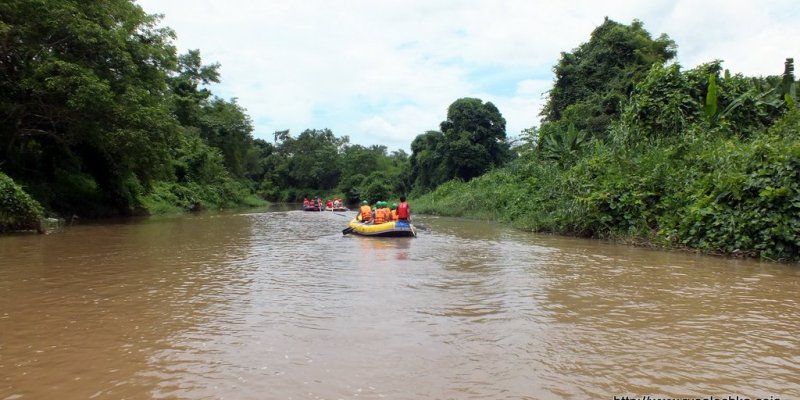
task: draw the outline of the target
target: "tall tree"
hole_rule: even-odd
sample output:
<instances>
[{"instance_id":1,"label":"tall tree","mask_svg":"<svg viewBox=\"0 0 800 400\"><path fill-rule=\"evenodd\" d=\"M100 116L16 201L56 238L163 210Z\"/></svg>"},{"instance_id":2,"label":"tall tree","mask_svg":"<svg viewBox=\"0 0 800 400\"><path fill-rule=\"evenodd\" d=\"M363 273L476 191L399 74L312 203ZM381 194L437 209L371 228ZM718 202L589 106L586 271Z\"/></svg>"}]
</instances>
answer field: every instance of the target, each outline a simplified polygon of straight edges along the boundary
<instances>
[{"instance_id":1,"label":"tall tree","mask_svg":"<svg viewBox=\"0 0 800 400\"><path fill-rule=\"evenodd\" d=\"M509 147L506 141L505 120L494 104L475 98L463 98L457 100L448 107L447 119L440 124L441 129L444 135L444 161L451 178L457 178L469 180L484 173L493 167L503 165L510 157Z\"/></svg>"},{"instance_id":2,"label":"tall tree","mask_svg":"<svg viewBox=\"0 0 800 400\"><path fill-rule=\"evenodd\" d=\"M559 130L565 134L570 123L579 130L588 132L593 136L604 136L609 123L620 113L620 102L630 94L635 84L643 78L653 64L662 64L676 56L676 45L667 35L663 34L654 40L640 21L635 20L628 26L611 20L606 17L603 23L593 31L589 41L582 44L571 52L563 52L560 59L554 68L555 81L541 114L545 123L552 123L568 118Z\"/></svg>"},{"instance_id":3,"label":"tall tree","mask_svg":"<svg viewBox=\"0 0 800 400\"><path fill-rule=\"evenodd\" d=\"M170 77L169 82L174 95L175 116L182 125L196 126L200 124L199 118L202 113L201 107L211 96L211 90L201 86L219 82L219 64L203 65L200 50L189 50L187 53L179 56L176 73Z\"/></svg>"},{"instance_id":4,"label":"tall tree","mask_svg":"<svg viewBox=\"0 0 800 400\"><path fill-rule=\"evenodd\" d=\"M246 172L246 156L253 146L252 135L253 128L251 120L243 108L236 103L236 98L229 101L215 98L202 106L202 114L199 121L201 136L206 140L208 144L217 148L221 151L225 161L225 165L234 177L243 178Z\"/></svg>"},{"instance_id":5,"label":"tall tree","mask_svg":"<svg viewBox=\"0 0 800 400\"><path fill-rule=\"evenodd\" d=\"M11 0L0 3L0 151L9 174L24 179L46 179L51 181L60 176L79 174L95 182L113 206L121 211L129 210L139 186L171 173L163 161L168 158L176 127L163 100L168 93L165 74L176 67L175 49L169 42L174 36L171 30L156 27L158 17L145 14L141 8L128 0L61 0L39 1ZM64 185L73 185L78 181L66 179Z\"/></svg>"},{"instance_id":6,"label":"tall tree","mask_svg":"<svg viewBox=\"0 0 800 400\"><path fill-rule=\"evenodd\" d=\"M347 138L337 138L330 129L307 129L295 139L287 133L283 136L284 140L278 145L278 150L283 160L281 168L285 171L286 182L280 186L299 188L328 190L333 188L337 185L340 174L339 155L340 148L346 144Z\"/></svg>"},{"instance_id":7,"label":"tall tree","mask_svg":"<svg viewBox=\"0 0 800 400\"><path fill-rule=\"evenodd\" d=\"M411 143L411 149L412 153L409 158L408 171L408 179L414 190L418 190L423 192L431 190L440 184L451 178L447 176L444 166L444 154L445 150L443 133L438 131L429 131L425 133L417 136Z\"/></svg>"}]
</instances>

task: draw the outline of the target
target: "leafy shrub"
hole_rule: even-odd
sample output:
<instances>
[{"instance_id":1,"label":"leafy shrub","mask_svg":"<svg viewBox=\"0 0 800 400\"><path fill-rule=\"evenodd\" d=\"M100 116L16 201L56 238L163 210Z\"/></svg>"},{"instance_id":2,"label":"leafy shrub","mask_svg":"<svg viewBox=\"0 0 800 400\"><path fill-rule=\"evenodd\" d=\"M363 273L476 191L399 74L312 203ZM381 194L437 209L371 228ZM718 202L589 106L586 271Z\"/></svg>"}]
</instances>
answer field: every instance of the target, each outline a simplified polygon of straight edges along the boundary
<instances>
[{"instance_id":1,"label":"leafy shrub","mask_svg":"<svg viewBox=\"0 0 800 400\"><path fill-rule=\"evenodd\" d=\"M42 232L42 221L44 213L40 204L32 198L8 176L0 171L0 232L23 230L35 230Z\"/></svg>"},{"instance_id":2,"label":"leafy shrub","mask_svg":"<svg viewBox=\"0 0 800 400\"><path fill-rule=\"evenodd\" d=\"M658 235L669 243L730 254L743 254L778 260L797 260L800 256L800 143L797 139L800 132L800 116L795 112L789 115L769 132L745 141L735 138L721 139L702 149L697 149L691 156L695 161L689 174L694 176L679 193L685 200L674 207L674 214L663 217L663 229Z\"/></svg>"}]
</instances>

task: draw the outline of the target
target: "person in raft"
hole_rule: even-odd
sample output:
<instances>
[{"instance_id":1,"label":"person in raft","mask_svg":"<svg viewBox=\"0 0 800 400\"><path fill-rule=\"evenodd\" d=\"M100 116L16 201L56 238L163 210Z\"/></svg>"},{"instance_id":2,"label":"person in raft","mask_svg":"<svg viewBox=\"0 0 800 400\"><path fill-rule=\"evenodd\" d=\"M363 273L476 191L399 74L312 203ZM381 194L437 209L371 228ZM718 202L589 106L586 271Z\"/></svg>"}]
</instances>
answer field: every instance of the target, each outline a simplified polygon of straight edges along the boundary
<instances>
[{"instance_id":1,"label":"person in raft","mask_svg":"<svg viewBox=\"0 0 800 400\"><path fill-rule=\"evenodd\" d=\"M384 222L391 222L391 211L389 205L389 203L385 201L382 201L382 207L381 209L383 213L384 218Z\"/></svg>"},{"instance_id":2,"label":"person in raft","mask_svg":"<svg viewBox=\"0 0 800 400\"><path fill-rule=\"evenodd\" d=\"M397 216L398 220L403 220L408 221L410 218L410 208L406 200L405 196L400 196L400 203L397 207Z\"/></svg>"},{"instance_id":3,"label":"person in raft","mask_svg":"<svg viewBox=\"0 0 800 400\"><path fill-rule=\"evenodd\" d=\"M390 222L390 214L389 209L387 206L388 203L384 201L380 201L376 203L376 208L374 213L373 222L375 224L380 224Z\"/></svg>"},{"instance_id":4,"label":"person in raft","mask_svg":"<svg viewBox=\"0 0 800 400\"><path fill-rule=\"evenodd\" d=\"M334 207L334 201L330 199L329 198L326 204L327 208L333 209Z\"/></svg>"},{"instance_id":5,"label":"person in raft","mask_svg":"<svg viewBox=\"0 0 800 400\"><path fill-rule=\"evenodd\" d=\"M372 211L367 200L362 200L361 205L359 212L356 217L357 220L363 223L369 223L372 219Z\"/></svg>"},{"instance_id":6,"label":"person in raft","mask_svg":"<svg viewBox=\"0 0 800 400\"><path fill-rule=\"evenodd\" d=\"M309 201L307 197L304 197L303 204L304 207L309 207Z\"/></svg>"},{"instance_id":7,"label":"person in raft","mask_svg":"<svg viewBox=\"0 0 800 400\"><path fill-rule=\"evenodd\" d=\"M397 213L397 208L398 204L396 203L392 203L390 207L391 222L392 221L396 221L398 220Z\"/></svg>"}]
</instances>

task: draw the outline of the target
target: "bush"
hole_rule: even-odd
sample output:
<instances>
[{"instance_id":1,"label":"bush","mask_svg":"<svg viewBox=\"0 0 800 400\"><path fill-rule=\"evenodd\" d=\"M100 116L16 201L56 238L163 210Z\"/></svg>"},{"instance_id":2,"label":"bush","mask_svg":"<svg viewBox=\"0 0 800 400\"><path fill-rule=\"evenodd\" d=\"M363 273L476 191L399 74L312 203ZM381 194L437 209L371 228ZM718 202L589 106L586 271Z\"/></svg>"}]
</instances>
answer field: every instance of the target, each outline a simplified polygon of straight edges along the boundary
<instances>
[{"instance_id":1,"label":"bush","mask_svg":"<svg viewBox=\"0 0 800 400\"><path fill-rule=\"evenodd\" d=\"M43 232L42 223L44 212L40 204L29 195L8 176L0 171L0 232L24 230L35 230L41 233Z\"/></svg>"},{"instance_id":2,"label":"bush","mask_svg":"<svg viewBox=\"0 0 800 400\"><path fill-rule=\"evenodd\" d=\"M684 190L677 190L677 195L684 201L674 200L674 214L664 216L660 236L665 242L711 251L755 256L775 260L800 260L800 142L797 137L800 132L800 115L796 112L787 116L768 133L761 134L746 142L737 138L722 139L698 149L689 155L694 161L685 175L695 177L685 182Z\"/></svg>"},{"instance_id":3,"label":"bush","mask_svg":"<svg viewBox=\"0 0 800 400\"><path fill-rule=\"evenodd\" d=\"M140 197L141 206L150 214L177 213L187 211L197 211L205 209L216 209L233 208L245 206L262 206L268 204L263 200L252 194L248 188L243 184L233 180L224 180L220 183L214 184L200 184L193 182L184 183L168 182L161 182L157 184L146 194Z\"/></svg>"}]
</instances>

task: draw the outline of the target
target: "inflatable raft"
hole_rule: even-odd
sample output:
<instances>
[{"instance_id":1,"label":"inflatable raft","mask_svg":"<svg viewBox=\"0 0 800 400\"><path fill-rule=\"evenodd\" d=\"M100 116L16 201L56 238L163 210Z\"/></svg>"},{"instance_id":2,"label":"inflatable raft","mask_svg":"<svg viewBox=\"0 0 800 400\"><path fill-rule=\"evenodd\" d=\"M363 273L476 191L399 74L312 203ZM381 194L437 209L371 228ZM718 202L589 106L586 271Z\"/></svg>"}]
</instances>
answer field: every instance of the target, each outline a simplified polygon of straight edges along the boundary
<instances>
[{"instance_id":1,"label":"inflatable raft","mask_svg":"<svg viewBox=\"0 0 800 400\"><path fill-rule=\"evenodd\" d=\"M324 209L317 206L304 206L303 209L303 211L309 211L316 212L323 211Z\"/></svg>"},{"instance_id":2,"label":"inflatable raft","mask_svg":"<svg viewBox=\"0 0 800 400\"><path fill-rule=\"evenodd\" d=\"M409 221L393 221L380 224L365 224L353 219L342 233L345 234L351 233L366 236L389 237L416 237L416 228Z\"/></svg>"}]
</instances>

